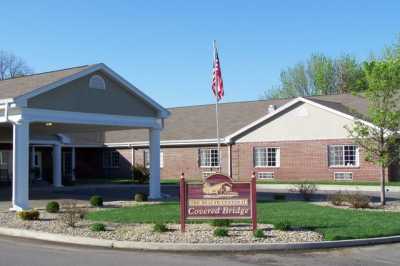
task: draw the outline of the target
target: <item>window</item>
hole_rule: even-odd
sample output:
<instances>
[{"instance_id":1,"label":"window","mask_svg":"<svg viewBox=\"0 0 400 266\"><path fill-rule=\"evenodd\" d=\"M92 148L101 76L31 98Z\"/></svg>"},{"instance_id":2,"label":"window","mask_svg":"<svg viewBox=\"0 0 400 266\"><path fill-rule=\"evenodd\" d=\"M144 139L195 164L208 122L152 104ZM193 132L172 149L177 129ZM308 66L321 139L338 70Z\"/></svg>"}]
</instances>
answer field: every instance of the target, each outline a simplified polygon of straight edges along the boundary
<instances>
[{"instance_id":1,"label":"window","mask_svg":"<svg viewBox=\"0 0 400 266\"><path fill-rule=\"evenodd\" d=\"M351 180L353 179L353 173L351 172L335 172L334 175L334 179L338 181Z\"/></svg>"},{"instance_id":2,"label":"window","mask_svg":"<svg viewBox=\"0 0 400 266\"><path fill-rule=\"evenodd\" d=\"M204 180L211 176L212 175L216 174L216 172L202 172L202 176L203 180Z\"/></svg>"},{"instance_id":3,"label":"window","mask_svg":"<svg viewBox=\"0 0 400 266\"><path fill-rule=\"evenodd\" d=\"M119 168L120 164L120 156L119 152L115 151L104 151L103 154L103 168Z\"/></svg>"},{"instance_id":4,"label":"window","mask_svg":"<svg viewBox=\"0 0 400 266\"><path fill-rule=\"evenodd\" d=\"M258 172L256 175L257 179L273 179L274 177L274 173L272 172Z\"/></svg>"},{"instance_id":5,"label":"window","mask_svg":"<svg viewBox=\"0 0 400 266\"><path fill-rule=\"evenodd\" d=\"M94 75L90 78L89 83L89 88L93 89L97 89L104 90L106 89L106 84L104 79L99 75Z\"/></svg>"},{"instance_id":6,"label":"window","mask_svg":"<svg viewBox=\"0 0 400 266\"><path fill-rule=\"evenodd\" d=\"M280 165L280 149L278 148L257 147L256 147L253 152L254 164L255 167L279 167Z\"/></svg>"},{"instance_id":7,"label":"window","mask_svg":"<svg viewBox=\"0 0 400 266\"><path fill-rule=\"evenodd\" d=\"M0 169L8 169L9 155L9 151L0 151Z\"/></svg>"},{"instance_id":8,"label":"window","mask_svg":"<svg viewBox=\"0 0 400 266\"><path fill-rule=\"evenodd\" d=\"M334 167L354 167L359 165L359 150L357 145L333 145L329 146L329 166Z\"/></svg>"},{"instance_id":9,"label":"window","mask_svg":"<svg viewBox=\"0 0 400 266\"><path fill-rule=\"evenodd\" d=\"M214 148L203 148L199 150L199 163L200 167L219 167L219 160L218 149Z\"/></svg>"},{"instance_id":10,"label":"window","mask_svg":"<svg viewBox=\"0 0 400 266\"><path fill-rule=\"evenodd\" d=\"M145 150L144 153L144 159L145 167L148 168L150 167L150 155L149 150ZM163 168L163 163L164 165L163 158L164 156L162 151L160 151L160 168Z\"/></svg>"}]
</instances>

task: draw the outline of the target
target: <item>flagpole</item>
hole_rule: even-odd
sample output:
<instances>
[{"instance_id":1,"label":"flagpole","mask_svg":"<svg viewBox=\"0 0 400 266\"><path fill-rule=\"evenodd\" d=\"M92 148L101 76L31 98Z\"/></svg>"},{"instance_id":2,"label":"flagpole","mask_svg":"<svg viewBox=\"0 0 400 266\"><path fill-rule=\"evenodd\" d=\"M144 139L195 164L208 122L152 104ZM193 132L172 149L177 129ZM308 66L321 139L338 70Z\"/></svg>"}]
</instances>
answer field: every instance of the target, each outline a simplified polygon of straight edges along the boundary
<instances>
[{"instance_id":1,"label":"flagpole","mask_svg":"<svg viewBox=\"0 0 400 266\"><path fill-rule=\"evenodd\" d=\"M216 125L217 143L218 161L218 171L220 174L221 170L220 172L221 167L220 162L221 162L220 157L220 145L219 128L219 124L218 101L218 92L217 90L215 94L216 102L215 108L216 112ZM214 39L213 44L214 51L214 55L213 62L215 59L216 46L216 42Z\"/></svg>"}]
</instances>

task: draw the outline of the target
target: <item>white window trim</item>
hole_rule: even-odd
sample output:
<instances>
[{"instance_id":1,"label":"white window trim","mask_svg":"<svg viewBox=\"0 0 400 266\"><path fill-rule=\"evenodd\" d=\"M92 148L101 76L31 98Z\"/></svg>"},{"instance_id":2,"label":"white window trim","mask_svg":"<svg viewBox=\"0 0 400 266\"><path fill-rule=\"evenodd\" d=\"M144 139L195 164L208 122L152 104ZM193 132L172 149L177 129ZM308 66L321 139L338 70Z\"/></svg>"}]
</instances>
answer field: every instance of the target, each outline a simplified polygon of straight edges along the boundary
<instances>
[{"instance_id":1,"label":"white window trim","mask_svg":"<svg viewBox=\"0 0 400 266\"><path fill-rule=\"evenodd\" d=\"M150 168L150 155L149 150L145 150L143 151L144 153L144 162L145 168ZM160 151L160 168L163 168L164 166L164 151Z\"/></svg>"},{"instance_id":2,"label":"white window trim","mask_svg":"<svg viewBox=\"0 0 400 266\"><path fill-rule=\"evenodd\" d=\"M274 172L257 172L256 174L256 178L262 180L273 180L275 179L275 175ZM261 178L260 179L259 174L270 174L273 176L270 178Z\"/></svg>"},{"instance_id":3,"label":"white window trim","mask_svg":"<svg viewBox=\"0 0 400 266\"><path fill-rule=\"evenodd\" d=\"M253 147L253 167L257 169L270 168L279 168L280 166L280 161L281 157L280 152L280 147L273 147L259 146L255 146L257 147ZM262 166L258 166L256 165L255 156L255 151L257 148L270 149L276 149L276 165L274 166L267 166L269 165ZM265 159L267 159L266 163L267 165L268 158Z\"/></svg>"},{"instance_id":4,"label":"white window trim","mask_svg":"<svg viewBox=\"0 0 400 266\"><path fill-rule=\"evenodd\" d=\"M353 172L339 172L335 171L333 174L333 177L335 181L353 181ZM336 174L351 174L351 179L338 179L336 178Z\"/></svg>"},{"instance_id":5,"label":"white window trim","mask_svg":"<svg viewBox=\"0 0 400 266\"><path fill-rule=\"evenodd\" d=\"M200 150L199 154L198 157L199 155L200 168L204 169L207 168L220 168L220 164L221 158L220 160L220 155L217 148L202 148L198 149ZM210 164L209 166L201 165L201 150L208 150L208 151L210 154ZM218 155L218 165L214 166L211 166L211 150L216 150Z\"/></svg>"},{"instance_id":6,"label":"white window trim","mask_svg":"<svg viewBox=\"0 0 400 266\"><path fill-rule=\"evenodd\" d=\"M117 151L108 150L104 150L103 153L103 159L102 157L103 163L103 169L116 169L120 168L120 153ZM113 157L114 153L115 155L116 153L119 158L118 161L118 165L113 165ZM108 153L109 153L109 163L108 165L105 159L105 154Z\"/></svg>"},{"instance_id":7,"label":"white window trim","mask_svg":"<svg viewBox=\"0 0 400 266\"><path fill-rule=\"evenodd\" d=\"M358 145L354 144L336 144L332 145L328 145L328 167L331 168L359 168L360 166L360 156L359 149ZM348 146L356 146L356 164L354 165L330 165L330 147L338 147L341 146L341 147ZM345 161L343 156L343 162ZM343 155L344 157L344 152Z\"/></svg>"}]
</instances>

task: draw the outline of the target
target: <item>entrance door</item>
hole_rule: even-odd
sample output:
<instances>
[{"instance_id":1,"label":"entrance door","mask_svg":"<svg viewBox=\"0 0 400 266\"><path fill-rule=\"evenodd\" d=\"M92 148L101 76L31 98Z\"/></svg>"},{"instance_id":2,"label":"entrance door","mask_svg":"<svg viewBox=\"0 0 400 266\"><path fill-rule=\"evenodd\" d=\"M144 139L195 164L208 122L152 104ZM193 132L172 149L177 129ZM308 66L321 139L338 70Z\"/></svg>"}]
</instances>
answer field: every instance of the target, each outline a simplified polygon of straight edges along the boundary
<instances>
[{"instance_id":1,"label":"entrance door","mask_svg":"<svg viewBox=\"0 0 400 266\"><path fill-rule=\"evenodd\" d=\"M63 170L63 176L68 178L72 177L72 170L73 172L72 165L72 152L68 151L64 151L66 152L63 152L63 166L62 164Z\"/></svg>"},{"instance_id":2,"label":"entrance door","mask_svg":"<svg viewBox=\"0 0 400 266\"><path fill-rule=\"evenodd\" d=\"M34 155L33 166L34 171L33 178L37 180L42 180L42 173L43 175L42 166L42 152L40 151L35 151Z\"/></svg>"}]
</instances>

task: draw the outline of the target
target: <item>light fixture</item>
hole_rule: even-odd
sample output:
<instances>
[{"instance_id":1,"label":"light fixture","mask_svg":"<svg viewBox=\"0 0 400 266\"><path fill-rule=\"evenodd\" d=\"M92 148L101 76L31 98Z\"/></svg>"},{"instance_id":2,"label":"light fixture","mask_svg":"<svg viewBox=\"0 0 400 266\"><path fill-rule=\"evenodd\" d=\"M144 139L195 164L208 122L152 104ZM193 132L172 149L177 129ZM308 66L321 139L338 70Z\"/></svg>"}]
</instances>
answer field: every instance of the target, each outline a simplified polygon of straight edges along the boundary
<instances>
[{"instance_id":1,"label":"light fixture","mask_svg":"<svg viewBox=\"0 0 400 266\"><path fill-rule=\"evenodd\" d=\"M46 124L44 125L49 127L53 125L53 123L49 122L45 123Z\"/></svg>"}]
</instances>

